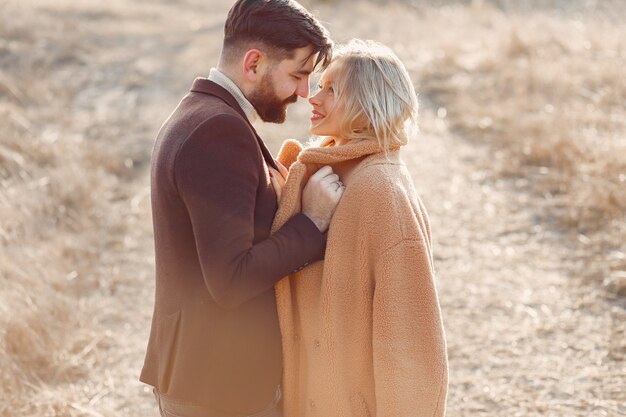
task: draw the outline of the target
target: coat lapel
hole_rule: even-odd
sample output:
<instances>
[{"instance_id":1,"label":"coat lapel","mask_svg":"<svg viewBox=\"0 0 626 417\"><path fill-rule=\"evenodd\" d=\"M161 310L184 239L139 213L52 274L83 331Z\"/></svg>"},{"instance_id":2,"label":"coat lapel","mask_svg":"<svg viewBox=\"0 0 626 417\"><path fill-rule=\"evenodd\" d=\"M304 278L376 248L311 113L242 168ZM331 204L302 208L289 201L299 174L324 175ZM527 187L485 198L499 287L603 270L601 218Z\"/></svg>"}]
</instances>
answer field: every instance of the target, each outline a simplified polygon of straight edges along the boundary
<instances>
[{"instance_id":1,"label":"coat lapel","mask_svg":"<svg viewBox=\"0 0 626 417\"><path fill-rule=\"evenodd\" d=\"M190 91L193 92L206 94L214 96L220 99L240 114L253 131L262 153L267 164L277 170L279 170L270 152L252 124L247 117L245 113L236 100L228 91L216 83L205 78L196 78Z\"/></svg>"}]
</instances>

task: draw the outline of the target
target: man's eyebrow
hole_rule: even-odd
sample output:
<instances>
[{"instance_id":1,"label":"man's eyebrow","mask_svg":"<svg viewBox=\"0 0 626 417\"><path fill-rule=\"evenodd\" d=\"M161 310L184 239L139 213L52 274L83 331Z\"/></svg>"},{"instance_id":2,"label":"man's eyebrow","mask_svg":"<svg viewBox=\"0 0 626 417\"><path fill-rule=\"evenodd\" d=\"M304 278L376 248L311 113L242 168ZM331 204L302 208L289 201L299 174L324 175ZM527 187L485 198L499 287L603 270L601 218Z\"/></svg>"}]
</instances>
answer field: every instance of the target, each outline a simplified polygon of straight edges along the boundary
<instances>
[{"instance_id":1,"label":"man's eyebrow","mask_svg":"<svg viewBox=\"0 0 626 417\"><path fill-rule=\"evenodd\" d=\"M313 54L312 54L303 59L300 63L300 68L295 72L297 73L304 76L308 76L312 74L313 70L311 69L306 69L305 67L309 61L313 56Z\"/></svg>"}]
</instances>

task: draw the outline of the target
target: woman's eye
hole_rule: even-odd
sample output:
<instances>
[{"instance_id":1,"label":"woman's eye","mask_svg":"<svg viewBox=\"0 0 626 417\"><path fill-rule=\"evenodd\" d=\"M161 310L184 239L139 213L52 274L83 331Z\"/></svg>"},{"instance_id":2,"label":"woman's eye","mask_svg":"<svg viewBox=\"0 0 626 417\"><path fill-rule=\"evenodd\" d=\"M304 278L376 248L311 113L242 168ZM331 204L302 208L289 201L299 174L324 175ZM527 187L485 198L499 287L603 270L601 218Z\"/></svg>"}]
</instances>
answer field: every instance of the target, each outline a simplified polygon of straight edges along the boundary
<instances>
[{"instance_id":1,"label":"woman's eye","mask_svg":"<svg viewBox=\"0 0 626 417\"><path fill-rule=\"evenodd\" d=\"M334 93L334 88L333 87L329 87L328 91L331 93Z\"/></svg>"},{"instance_id":2,"label":"woman's eye","mask_svg":"<svg viewBox=\"0 0 626 417\"><path fill-rule=\"evenodd\" d=\"M292 75L292 76L295 80L299 81L303 78L301 77L296 75Z\"/></svg>"}]
</instances>

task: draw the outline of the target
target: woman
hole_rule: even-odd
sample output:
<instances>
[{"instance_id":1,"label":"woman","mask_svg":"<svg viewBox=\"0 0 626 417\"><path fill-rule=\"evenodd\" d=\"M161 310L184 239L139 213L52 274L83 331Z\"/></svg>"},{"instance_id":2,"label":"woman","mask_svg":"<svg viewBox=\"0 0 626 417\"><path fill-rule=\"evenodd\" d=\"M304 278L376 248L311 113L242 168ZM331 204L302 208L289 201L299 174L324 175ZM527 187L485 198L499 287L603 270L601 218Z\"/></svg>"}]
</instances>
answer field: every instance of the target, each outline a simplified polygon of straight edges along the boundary
<instances>
[{"instance_id":1,"label":"woman","mask_svg":"<svg viewBox=\"0 0 626 417\"><path fill-rule=\"evenodd\" d=\"M303 149L296 141L285 142L278 158L289 170L274 223L274 231L300 209L301 190L309 176L324 165L331 165L346 187L329 229L325 261L312 264L279 282L276 287L277 303L283 339L284 371L284 417L393 417L440 416L444 414L447 389L447 363L445 341L434 280L430 228L426 212L413 186L408 170L399 157L399 149L405 145L417 115L417 100L407 71L395 55L381 44L354 40L340 49L320 80L319 91L310 99L313 109L310 131L322 139L318 146Z\"/></svg>"}]
</instances>

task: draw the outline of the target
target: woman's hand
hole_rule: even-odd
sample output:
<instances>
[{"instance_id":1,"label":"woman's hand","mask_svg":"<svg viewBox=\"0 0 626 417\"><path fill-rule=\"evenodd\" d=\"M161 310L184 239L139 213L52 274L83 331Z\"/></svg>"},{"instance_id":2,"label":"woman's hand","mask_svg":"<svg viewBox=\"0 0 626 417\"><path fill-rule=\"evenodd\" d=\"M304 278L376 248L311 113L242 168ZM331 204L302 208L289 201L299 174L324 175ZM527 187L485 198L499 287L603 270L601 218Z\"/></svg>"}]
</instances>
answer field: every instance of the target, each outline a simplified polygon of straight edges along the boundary
<instances>
[{"instance_id":1,"label":"woman's hand","mask_svg":"<svg viewBox=\"0 0 626 417\"><path fill-rule=\"evenodd\" d=\"M339 179L330 166L324 166L311 176L303 191L302 200L302 213L311 219L321 232L325 232L328 229L331 219L345 189L344 185Z\"/></svg>"},{"instance_id":2,"label":"woman's hand","mask_svg":"<svg viewBox=\"0 0 626 417\"><path fill-rule=\"evenodd\" d=\"M277 160L275 160L275 162L278 168L280 173L283 177L284 180L286 180L288 175L288 171L286 167L281 163Z\"/></svg>"}]
</instances>

